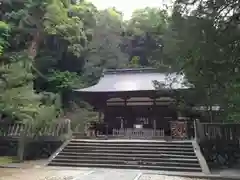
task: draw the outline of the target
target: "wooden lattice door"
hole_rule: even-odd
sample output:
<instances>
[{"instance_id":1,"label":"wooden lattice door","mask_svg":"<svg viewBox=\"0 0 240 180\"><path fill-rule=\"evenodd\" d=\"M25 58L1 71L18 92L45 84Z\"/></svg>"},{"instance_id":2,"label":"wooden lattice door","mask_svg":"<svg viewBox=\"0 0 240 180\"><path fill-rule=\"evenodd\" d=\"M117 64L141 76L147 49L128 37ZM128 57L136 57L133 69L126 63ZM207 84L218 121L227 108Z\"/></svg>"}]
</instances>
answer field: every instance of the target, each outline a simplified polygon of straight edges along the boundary
<instances>
[{"instance_id":1,"label":"wooden lattice door","mask_svg":"<svg viewBox=\"0 0 240 180\"><path fill-rule=\"evenodd\" d=\"M187 138L187 122L181 121L172 121L171 124L171 134L173 138L179 139L183 139Z\"/></svg>"}]
</instances>

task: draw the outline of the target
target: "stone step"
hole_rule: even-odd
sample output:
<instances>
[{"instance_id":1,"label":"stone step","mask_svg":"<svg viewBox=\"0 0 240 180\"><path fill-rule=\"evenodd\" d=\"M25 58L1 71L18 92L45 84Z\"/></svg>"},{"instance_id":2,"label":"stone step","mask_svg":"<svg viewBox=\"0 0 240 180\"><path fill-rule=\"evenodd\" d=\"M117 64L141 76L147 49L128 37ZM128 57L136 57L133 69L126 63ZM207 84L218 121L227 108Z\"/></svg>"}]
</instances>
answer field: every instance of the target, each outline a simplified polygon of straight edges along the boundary
<instances>
[{"instance_id":1,"label":"stone step","mask_svg":"<svg viewBox=\"0 0 240 180\"><path fill-rule=\"evenodd\" d=\"M133 161L131 160L142 161L156 161L167 162L172 161L176 162L193 163L198 163L198 159L197 158L193 159L189 158L173 157L174 158L158 157L152 157L130 156L131 157L125 156L98 156L94 155L88 156L80 154L76 155L69 155L67 154L65 155L61 153L58 156L58 158L65 159L83 159L100 160L126 160Z\"/></svg>"},{"instance_id":2,"label":"stone step","mask_svg":"<svg viewBox=\"0 0 240 180\"><path fill-rule=\"evenodd\" d=\"M135 150L142 150L140 149L149 150L170 150L187 151L192 151L194 150L193 147L168 147L160 146L162 147L155 146L147 147L149 146L142 147L144 146L92 146L88 145L90 146L74 145L70 144L66 147L69 149L76 149L74 148L81 149L89 149L87 150L94 149L118 149L125 150L123 149L128 150L126 149Z\"/></svg>"},{"instance_id":3,"label":"stone step","mask_svg":"<svg viewBox=\"0 0 240 180\"><path fill-rule=\"evenodd\" d=\"M79 152L67 152L63 151L58 155L71 155L78 156L82 155L87 156L100 156L107 157L111 156L120 157L133 157L133 154L131 154L125 153L127 154L121 153L107 153L91 152L83 152L85 153ZM175 154L170 154L167 153L163 154L134 154L134 157L152 157L156 158L157 157L171 158L175 158L192 159L196 159L196 155L185 155L179 154L181 155Z\"/></svg>"},{"instance_id":4,"label":"stone step","mask_svg":"<svg viewBox=\"0 0 240 180\"><path fill-rule=\"evenodd\" d=\"M77 139L73 139L69 142L72 143L90 144L98 145L97 144L103 145L104 144L124 145L135 144L150 145L148 144L157 145L178 145L182 146L183 145L187 145L192 146L192 142L190 141L163 141L145 140L133 140L135 139L127 140L85 140Z\"/></svg>"},{"instance_id":5,"label":"stone step","mask_svg":"<svg viewBox=\"0 0 240 180\"><path fill-rule=\"evenodd\" d=\"M54 166L96 167L105 168L115 168L138 169L160 170L173 171L181 171L202 172L199 162L194 150L193 145L191 141L167 141L145 140L113 140L73 139L51 162L49 165Z\"/></svg>"},{"instance_id":6,"label":"stone step","mask_svg":"<svg viewBox=\"0 0 240 180\"><path fill-rule=\"evenodd\" d=\"M177 171L194 172L202 172L201 168L199 167L191 167L173 166L170 167L166 166L157 166L149 165L125 164L108 164L90 163L81 163L57 162L52 162L48 165L53 166L60 166L77 167L90 167L107 168L113 168L130 169L141 169L158 170L173 171Z\"/></svg>"},{"instance_id":7,"label":"stone step","mask_svg":"<svg viewBox=\"0 0 240 180\"><path fill-rule=\"evenodd\" d=\"M127 160L121 160L117 159L113 160L103 159L67 159L57 158L53 160L53 162L68 163L82 163L93 164L116 164L120 165L124 164L143 165L160 166L175 166L192 167L199 167L201 166L197 163L192 163L178 162L170 161L166 162L158 161L141 161L131 160L133 161Z\"/></svg>"},{"instance_id":8,"label":"stone step","mask_svg":"<svg viewBox=\"0 0 240 180\"><path fill-rule=\"evenodd\" d=\"M103 149L93 149L89 150L77 148L68 148L68 146L65 148L64 148L63 152L93 152L110 153L115 153L124 154L122 153L134 154L138 153L141 154L168 154L185 155L195 155L194 151L187 152L185 151L180 151L174 150L176 151L170 150L144 150L146 149L138 150L134 150L128 149L130 150L120 149L107 149L109 148Z\"/></svg>"},{"instance_id":9,"label":"stone step","mask_svg":"<svg viewBox=\"0 0 240 180\"><path fill-rule=\"evenodd\" d=\"M95 146L102 147L100 146L116 147L114 146L120 147L124 147L128 146L135 147L184 147L188 148L192 147L192 145L191 143L187 144L171 143L152 143L154 144L148 143L136 143L138 142L132 143L115 143L117 142L111 143L97 143L81 142L72 142L72 140L69 144L69 145L76 146Z\"/></svg>"}]
</instances>

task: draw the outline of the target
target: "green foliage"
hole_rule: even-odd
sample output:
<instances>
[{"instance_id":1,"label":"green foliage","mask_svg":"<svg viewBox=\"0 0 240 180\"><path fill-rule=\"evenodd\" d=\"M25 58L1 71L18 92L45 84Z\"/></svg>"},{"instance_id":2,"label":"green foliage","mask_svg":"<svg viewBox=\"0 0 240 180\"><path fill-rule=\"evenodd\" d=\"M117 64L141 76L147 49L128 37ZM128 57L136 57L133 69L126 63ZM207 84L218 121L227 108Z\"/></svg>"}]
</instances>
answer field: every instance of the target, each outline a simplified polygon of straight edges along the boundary
<instances>
[{"instance_id":1,"label":"green foliage","mask_svg":"<svg viewBox=\"0 0 240 180\"><path fill-rule=\"evenodd\" d=\"M71 109L67 114L67 115L71 120L72 125L73 129L73 130L77 130L79 132L84 132L84 129L87 123L89 122L98 121L98 113L94 111L93 111L92 107L91 107L86 103L79 103L77 104L72 104L72 108Z\"/></svg>"},{"instance_id":2,"label":"green foliage","mask_svg":"<svg viewBox=\"0 0 240 180\"><path fill-rule=\"evenodd\" d=\"M9 32L10 28L9 27L5 22L1 21L0 22L0 56L2 55L4 48L7 44L6 38L8 37Z\"/></svg>"},{"instance_id":3,"label":"green foliage","mask_svg":"<svg viewBox=\"0 0 240 180\"><path fill-rule=\"evenodd\" d=\"M58 92L64 89L68 89L70 90L75 88L79 88L79 85L83 83L82 82L80 78L77 74L78 73L72 73L68 71L63 71L65 72L60 71L56 71L52 70L50 75L48 79L49 83L54 87L57 88L54 90Z\"/></svg>"},{"instance_id":4,"label":"green foliage","mask_svg":"<svg viewBox=\"0 0 240 180\"><path fill-rule=\"evenodd\" d=\"M228 109L228 113L227 117L229 121L238 121L239 123L240 115L240 77L238 71L236 71L236 75L232 77L232 79L230 83L229 81L230 87L229 86L227 94L228 96Z\"/></svg>"},{"instance_id":5,"label":"green foliage","mask_svg":"<svg viewBox=\"0 0 240 180\"><path fill-rule=\"evenodd\" d=\"M140 58L139 63L143 66L157 66L170 65L171 63L168 58L166 54L164 54L163 47L164 47L163 40L164 35L168 29L169 17L166 10L157 8L151 8L147 7L142 9L137 9L133 14L131 19L126 23L125 34L126 39L128 39L124 45L127 46L127 51L130 56L130 61L133 57L137 56Z\"/></svg>"},{"instance_id":6,"label":"green foliage","mask_svg":"<svg viewBox=\"0 0 240 180\"><path fill-rule=\"evenodd\" d=\"M4 156L0 157L0 165L6 165L12 163L18 163L19 162L17 158L15 157L7 156Z\"/></svg>"},{"instance_id":7,"label":"green foliage","mask_svg":"<svg viewBox=\"0 0 240 180\"><path fill-rule=\"evenodd\" d=\"M162 33L166 30L168 22L168 16L166 11L162 9L145 7L147 8L142 9L138 9L134 11L132 17L128 23L128 28L132 29L136 35L143 35L147 32L152 35L157 35L164 34Z\"/></svg>"},{"instance_id":8,"label":"green foliage","mask_svg":"<svg viewBox=\"0 0 240 180\"><path fill-rule=\"evenodd\" d=\"M13 55L15 56L11 56L10 62L7 63L1 66L1 90L0 101L1 113L2 113L20 121L34 121L35 119L44 120L51 120L56 118L56 110L52 105L46 106L41 102L42 97L40 94L36 94L33 89L32 80L33 80L33 76L31 72L31 68L28 57L24 55L18 54ZM51 114L48 119L46 118L41 118L46 113Z\"/></svg>"},{"instance_id":9,"label":"green foliage","mask_svg":"<svg viewBox=\"0 0 240 180\"><path fill-rule=\"evenodd\" d=\"M26 32L33 37L32 43L30 43L28 48L32 47L34 41L36 48L38 52L38 47L42 44L48 35L56 35L60 38L66 42L69 52L73 53L75 56L80 57L87 47L88 41L92 36L91 26L88 26L95 23L94 14L95 8L91 4L84 1L73 5L68 1L62 0L45 0L41 1L22 1L22 8L19 8L12 3L11 6L13 10L9 12L5 13L4 18L8 19L8 21L20 31L20 33Z\"/></svg>"},{"instance_id":10,"label":"green foliage","mask_svg":"<svg viewBox=\"0 0 240 180\"><path fill-rule=\"evenodd\" d=\"M202 97L199 101L203 104L204 102L207 106L211 106L215 103L220 105L224 110L227 116L222 118L224 120L228 119L235 120L239 120L239 111L240 103L238 96L239 92L238 81L238 70L240 66L239 61L239 44L237 39L239 39L239 20L235 17L239 16L239 12L238 5L229 1L222 1L216 2L210 1L195 1L193 2L180 0L176 1L172 18L171 28L166 39L166 45L168 53L177 59L177 65L187 76L191 83L195 84L196 97Z\"/></svg>"},{"instance_id":11,"label":"green foliage","mask_svg":"<svg viewBox=\"0 0 240 180\"><path fill-rule=\"evenodd\" d=\"M137 56L136 56L132 57L132 58L128 66L128 67L133 68L135 68L140 67L140 63L139 62L140 58Z\"/></svg>"},{"instance_id":12,"label":"green foliage","mask_svg":"<svg viewBox=\"0 0 240 180\"><path fill-rule=\"evenodd\" d=\"M195 102L209 106L219 103L226 113L226 118L230 121L235 121L240 118L239 71L240 67L239 54L240 39L239 28L239 5L231 1L219 1L214 2L210 0L204 1L178 0L174 3L172 16L168 15L167 10L148 7L136 10L129 21L123 21L122 13L114 8L99 10L92 4L84 0L74 2L63 0L29 0L20 2L13 1L9 3L3 2L0 7L0 18L5 21L0 21L0 56L1 60L0 69L0 107L2 112L20 121L33 121L37 127L42 127L54 121L64 109L70 118L74 119L75 124L97 119L97 114L92 109L85 105L77 107L73 111L64 107L69 105L68 90L78 88L96 83L104 68L140 67L151 66L156 67L165 72L173 70L183 72L187 78L195 87Z\"/></svg>"},{"instance_id":13,"label":"green foliage","mask_svg":"<svg viewBox=\"0 0 240 180\"><path fill-rule=\"evenodd\" d=\"M101 11L99 11L96 16L96 25L94 28L94 33L93 38L89 45L89 49L86 58L85 70L85 74L89 79L89 81L93 81L97 78L101 76L102 70L106 68L112 68L110 69L118 68L126 66L128 59L127 55L121 51L120 45L123 39L121 35L123 28L122 15L117 11L113 8L112 8Z\"/></svg>"},{"instance_id":14,"label":"green foliage","mask_svg":"<svg viewBox=\"0 0 240 180\"><path fill-rule=\"evenodd\" d=\"M69 4L67 6L60 1L53 1L53 3L48 5L46 8L45 19L43 23L44 27L44 30L49 34L62 36L61 37L68 42L68 50L78 57L80 57L82 53L85 49L86 48L88 43L88 39L92 37L91 36L90 30L91 31L86 25L85 27L84 21L87 22L88 20L94 22L94 15L91 10L93 7L88 4L84 2L73 6ZM87 16L86 12L88 12Z\"/></svg>"}]
</instances>

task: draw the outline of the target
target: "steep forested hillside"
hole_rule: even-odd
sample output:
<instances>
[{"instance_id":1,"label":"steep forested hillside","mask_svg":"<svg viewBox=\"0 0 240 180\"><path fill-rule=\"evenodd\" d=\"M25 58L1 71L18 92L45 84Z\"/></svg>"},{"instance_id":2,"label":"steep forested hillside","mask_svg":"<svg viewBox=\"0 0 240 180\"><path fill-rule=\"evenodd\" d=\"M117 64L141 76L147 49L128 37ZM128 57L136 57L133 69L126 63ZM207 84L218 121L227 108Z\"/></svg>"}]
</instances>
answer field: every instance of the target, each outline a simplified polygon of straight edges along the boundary
<instances>
[{"instance_id":1,"label":"steep forested hillside","mask_svg":"<svg viewBox=\"0 0 240 180\"><path fill-rule=\"evenodd\" d=\"M3 0L0 4L0 80L1 84L0 109L2 116L9 116L12 120L25 121L29 120L47 123L65 114L76 119L80 114L84 119L96 119L96 114L84 104L74 105L70 102L71 89L83 87L93 84L97 81L104 68L141 67L151 66L159 68L159 71L173 71L184 72L189 80L196 88L196 102L210 106L214 103L220 104L224 109L225 114L223 120L240 121L240 80L239 70L240 62L239 58L240 34L240 3L235 1L205 1L177 0L173 6L173 11L171 15L167 14L167 9L150 8L138 9L134 12L130 20L124 21L121 12L114 8L99 10L92 4L86 1L50 0Z\"/></svg>"}]
</instances>

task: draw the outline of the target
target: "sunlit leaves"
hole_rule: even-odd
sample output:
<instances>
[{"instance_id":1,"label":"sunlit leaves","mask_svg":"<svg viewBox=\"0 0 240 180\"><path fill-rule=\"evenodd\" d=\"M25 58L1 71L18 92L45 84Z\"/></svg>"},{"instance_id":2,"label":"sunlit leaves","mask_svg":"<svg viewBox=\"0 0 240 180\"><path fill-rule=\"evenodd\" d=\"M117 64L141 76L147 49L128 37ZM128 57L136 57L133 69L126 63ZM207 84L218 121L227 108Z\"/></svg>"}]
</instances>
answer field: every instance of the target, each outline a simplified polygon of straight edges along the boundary
<instances>
[{"instance_id":1,"label":"sunlit leaves","mask_svg":"<svg viewBox=\"0 0 240 180\"><path fill-rule=\"evenodd\" d=\"M0 56L3 52L5 46L6 48L7 42L7 36L8 38L10 28L9 25L8 26L5 22L1 21L0 22Z\"/></svg>"},{"instance_id":2,"label":"sunlit leaves","mask_svg":"<svg viewBox=\"0 0 240 180\"><path fill-rule=\"evenodd\" d=\"M70 90L74 88L80 88L78 87L74 87L77 86L82 83L79 77L76 73L72 73L68 71L55 71L53 70L49 76L49 79L48 77L49 83L50 83L57 89L55 90L64 89L70 89Z\"/></svg>"}]
</instances>

